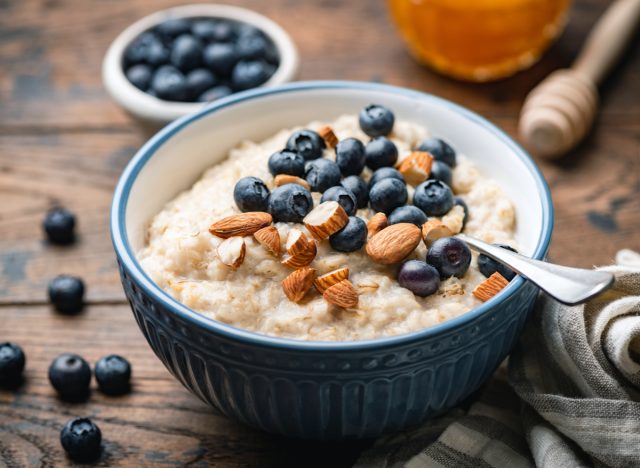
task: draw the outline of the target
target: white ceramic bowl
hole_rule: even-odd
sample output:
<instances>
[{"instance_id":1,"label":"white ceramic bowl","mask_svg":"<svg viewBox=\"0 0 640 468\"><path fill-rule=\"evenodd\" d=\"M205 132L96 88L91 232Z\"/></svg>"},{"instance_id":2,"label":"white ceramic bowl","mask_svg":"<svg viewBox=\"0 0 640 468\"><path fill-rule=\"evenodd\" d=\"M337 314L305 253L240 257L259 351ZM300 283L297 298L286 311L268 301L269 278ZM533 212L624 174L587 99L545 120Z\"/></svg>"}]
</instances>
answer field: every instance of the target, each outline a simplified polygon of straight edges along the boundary
<instances>
[{"instance_id":1,"label":"white ceramic bowl","mask_svg":"<svg viewBox=\"0 0 640 468\"><path fill-rule=\"evenodd\" d=\"M196 111L206 105L202 103L171 102L159 99L140 90L131 84L126 78L122 64L125 49L135 38L145 31L169 19L202 17L221 18L233 20L251 25L259 29L272 40L279 54L280 62L276 72L260 87L270 87L291 81L297 73L299 66L299 57L296 47L288 34L277 24L268 18L251 10L227 5L213 4L195 4L162 10L142 18L125 29L111 44L103 60L102 75L104 86L113 99L133 116L154 127L160 127L178 118Z\"/></svg>"}]
</instances>

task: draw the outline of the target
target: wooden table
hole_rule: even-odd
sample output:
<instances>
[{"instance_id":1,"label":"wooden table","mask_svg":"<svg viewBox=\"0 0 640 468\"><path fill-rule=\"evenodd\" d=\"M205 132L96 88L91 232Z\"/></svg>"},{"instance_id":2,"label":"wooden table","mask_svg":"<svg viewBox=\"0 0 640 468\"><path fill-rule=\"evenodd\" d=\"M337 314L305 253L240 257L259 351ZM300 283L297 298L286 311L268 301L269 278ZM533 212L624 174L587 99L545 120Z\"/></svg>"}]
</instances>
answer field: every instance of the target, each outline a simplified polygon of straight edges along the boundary
<instances>
[{"instance_id":1,"label":"wooden table","mask_svg":"<svg viewBox=\"0 0 640 468\"><path fill-rule=\"evenodd\" d=\"M368 443L326 444L287 440L248 429L215 413L176 382L149 349L136 326L120 286L108 232L108 209L117 177L145 138L135 124L107 97L100 80L101 59L109 43L125 26L145 14L180 2L164 0L0 0L0 339L21 343L27 354L26 383L16 392L0 391L0 466L61 465L67 462L58 440L61 427L71 416L88 415L96 420L104 433L103 465L212 464L223 466L348 466ZM479 85L454 82L417 65L408 55L389 20L383 1L350 1L237 0L232 2L266 13L289 31L302 53L301 79L346 79L383 82L420 89L451 99L482 114L514 136L518 111L528 90L552 70L569 64L589 28L609 2L602 0L577 0L566 32L543 60L530 70L498 83ZM601 116L587 140L573 155L556 164L539 161L554 194L557 222L550 255L555 261L584 267L611 262L616 251L624 246L640 250L640 94L640 47L635 47L605 85ZM45 371L53 358L64 350L81 353L93 364L102 355L119 352L133 363L135 390L130 396L112 398L94 391L86 404L60 403L48 382ZM53 313L46 300L46 282L59 273L79 274L88 284L88 308L74 318ZM50 247L43 240L40 224L46 210L55 203L70 207L79 217L80 242L71 248Z\"/></svg>"}]
</instances>

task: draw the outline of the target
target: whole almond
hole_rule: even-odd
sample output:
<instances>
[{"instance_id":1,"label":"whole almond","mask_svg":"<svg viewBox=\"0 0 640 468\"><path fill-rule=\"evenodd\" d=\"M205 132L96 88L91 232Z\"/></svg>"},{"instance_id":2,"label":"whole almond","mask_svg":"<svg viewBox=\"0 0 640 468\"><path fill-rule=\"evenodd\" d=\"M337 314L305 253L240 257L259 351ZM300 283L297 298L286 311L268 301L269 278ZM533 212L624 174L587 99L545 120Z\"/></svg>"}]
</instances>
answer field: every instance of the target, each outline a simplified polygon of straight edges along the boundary
<instances>
[{"instance_id":1,"label":"whole almond","mask_svg":"<svg viewBox=\"0 0 640 468\"><path fill-rule=\"evenodd\" d=\"M372 218L370 218L367 224L369 238L373 236L388 226L388 219L385 213L380 212L375 214Z\"/></svg>"},{"instance_id":2,"label":"whole almond","mask_svg":"<svg viewBox=\"0 0 640 468\"><path fill-rule=\"evenodd\" d=\"M335 148L337 145L339 140L330 126L325 126L318 130L318 134L322 137L329 148Z\"/></svg>"},{"instance_id":3,"label":"whole almond","mask_svg":"<svg viewBox=\"0 0 640 468\"><path fill-rule=\"evenodd\" d=\"M348 279L349 275L349 271L348 267L343 267L320 276L315 279L314 284L318 291L323 292L330 287L339 282L343 280Z\"/></svg>"},{"instance_id":4,"label":"whole almond","mask_svg":"<svg viewBox=\"0 0 640 468\"><path fill-rule=\"evenodd\" d=\"M209 228L209 232L216 236L224 239L235 236L250 236L260 229L269 225L272 223L272 217L269 213L261 212L246 212L226 217L212 224Z\"/></svg>"},{"instance_id":5,"label":"whole almond","mask_svg":"<svg viewBox=\"0 0 640 468\"><path fill-rule=\"evenodd\" d=\"M222 263L234 269L238 268L243 262L246 251L246 246L243 237L231 237L222 241L217 248L217 253L218 257Z\"/></svg>"},{"instance_id":6,"label":"whole almond","mask_svg":"<svg viewBox=\"0 0 640 468\"><path fill-rule=\"evenodd\" d=\"M416 186L425 181L429 177L434 157L430 153L421 151L413 151L410 155L405 158L397 165L397 169L401 172L408 184Z\"/></svg>"},{"instance_id":7,"label":"whole almond","mask_svg":"<svg viewBox=\"0 0 640 468\"><path fill-rule=\"evenodd\" d=\"M327 288L323 293L323 298L331 304L344 308L353 308L357 306L358 302L358 293L352 283L347 278Z\"/></svg>"},{"instance_id":8,"label":"whole almond","mask_svg":"<svg viewBox=\"0 0 640 468\"><path fill-rule=\"evenodd\" d=\"M421 230L423 240L426 246L430 247L433 242L438 239L444 237L449 237L453 235L453 234L449 227L437 219L431 219L424 223Z\"/></svg>"},{"instance_id":9,"label":"whole almond","mask_svg":"<svg viewBox=\"0 0 640 468\"><path fill-rule=\"evenodd\" d=\"M281 256L281 240L279 232L275 226L268 226L259 230L254 233L254 238L271 253L277 257Z\"/></svg>"},{"instance_id":10,"label":"whole almond","mask_svg":"<svg viewBox=\"0 0 640 468\"><path fill-rule=\"evenodd\" d=\"M287 184L291 184L291 183L300 185L304 187L308 190L310 190L310 186L307 181L299 177L291 175L285 174L278 174L274 179L274 185L277 187Z\"/></svg>"},{"instance_id":11,"label":"whole almond","mask_svg":"<svg viewBox=\"0 0 640 468\"><path fill-rule=\"evenodd\" d=\"M367 253L374 262L387 265L401 262L405 258L415 249L420 242L421 238L421 229L410 223L398 223L387 227L372 237L368 242L366 246Z\"/></svg>"},{"instance_id":12,"label":"whole almond","mask_svg":"<svg viewBox=\"0 0 640 468\"><path fill-rule=\"evenodd\" d=\"M485 302L498 293L509 284L509 281L498 272L494 272L490 277L486 279L475 288L472 293L476 298L483 302Z\"/></svg>"},{"instance_id":13,"label":"whole almond","mask_svg":"<svg viewBox=\"0 0 640 468\"><path fill-rule=\"evenodd\" d=\"M294 271L285 278L282 282L282 287L283 291L289 300L298 303L312 286L317 272L312 268L304 267Z\"/></svg>"},{"instance_id":14,"label":"whole almond","mask_svg":"<svg viewBox=\"0 0 640 468\"><path fill-rule=\"evenodd\" d=\"M344 227L347 223L349 218L346 212L338 202L334 201L328 201L320 204L307 214L303 220L306 228L316 239L321 240L327 239L330 236Z\"/></svg>"}]
</instances>

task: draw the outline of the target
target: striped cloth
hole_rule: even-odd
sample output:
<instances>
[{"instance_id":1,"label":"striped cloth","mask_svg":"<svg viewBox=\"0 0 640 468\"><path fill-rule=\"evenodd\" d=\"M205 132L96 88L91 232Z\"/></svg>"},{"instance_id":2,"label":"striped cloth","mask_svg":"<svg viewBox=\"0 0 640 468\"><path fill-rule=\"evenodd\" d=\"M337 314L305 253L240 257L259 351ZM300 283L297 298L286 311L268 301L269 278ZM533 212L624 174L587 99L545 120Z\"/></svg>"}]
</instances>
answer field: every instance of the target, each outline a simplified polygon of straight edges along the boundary
<instances>
[{"instance_id":1,"label":"striped cloth","mask_svg":"<svg viewBox=\"0 0 640 468\"><path fill-rule=\"evenodd\" d=\"M578 467L587 466L640 467L640 254L624 249L616 257L616 265L602 269L615 273L616 281L612 289L583 306L568 307L542 296L508 363L501 367L468 410L458 409L411 432L385 437L364 452L356 464L356 468L397 467Z\"/></svg>"}]
</instances>

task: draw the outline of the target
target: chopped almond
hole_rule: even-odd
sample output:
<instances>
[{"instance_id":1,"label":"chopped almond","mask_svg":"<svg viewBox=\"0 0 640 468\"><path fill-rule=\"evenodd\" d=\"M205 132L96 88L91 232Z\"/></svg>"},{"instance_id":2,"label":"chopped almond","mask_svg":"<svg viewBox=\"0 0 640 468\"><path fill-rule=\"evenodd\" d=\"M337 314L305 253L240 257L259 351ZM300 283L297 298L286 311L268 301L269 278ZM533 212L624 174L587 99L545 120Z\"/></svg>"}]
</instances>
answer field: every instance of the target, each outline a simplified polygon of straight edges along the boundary
<instances>
[{"instance_id":1,"label":"chopped almond","mask_svg":"<svg viewBox=\"0 0 640 468\"><path fill-rule=\"evenodd\" d=\"M432 219L422 224L422 237L424 242L427 247L430 247L433 242L438 239L444 237L451 237L453 234L449 227L437 219Z\"/></svg>"},{"instance_id":2,"label":"chopped almond","mask_svg":"<svg viewBox=\"0 0 640 468\"><path fill-rule=\"evenodd\" d=\"M310 190L310 186L307 181L299 177L291 175L285 174L278 174L274 179L274 185L277 187L287 184L296 184L300 185L304 187L308 190Z\"/></svg>"},{"instance_id":3,"label":"chopped almond","mask_svg":"<svg viewBox=\"0 0 640 468\"><path fill-rule=\"evenodd\" d=\"M343 267L320 276L315 279L314 284L318 291L323 292L328 288L341 281L349 278L349 271L348 267Z\"/></svg>"},{"instance_id":4,"label":"chopped almond","mask_svg":"<svg viewBox=\"0 0 640 468\"><path fill-rule=\"evenodd\" d=\"M275 226L268 226L259 230L254 233L254 238L271 253L278 258L281 254L281 241L279 233Z\"/></svg>"},{"instance_id":5,"label":"chopped almond","mask_svg":"<svg viewBox=\"0 0 640 468\"><path fill-rule=\"evenodd\" d=\"M308 231L318 240L323 240L327 238L344 227L347 223L349 218L346 212L338 202L334 201L328 201L320 204L307 214L303 221Z\"/></svg>"},{"instance_id":6,"label":"chopped almond","mask_svg":"<svg viewBox=\"0 0 640 468\"><path fill-rule=\"evenodd\" d=\"M397 169L401 172L408 184L416 186L428 179L433 161L433 157L430 153L421 151L413 151L410 155L405 158L397 165Z\"/></svg>"},{"instance_id":7,"label":"chopped almond","mask_svg":"<svg viewBox=\"0 0 640 468\"><path fill-rule=\"evenodd\" d=\"M304 267L294 271L283 280L282 285L283 290L288 299L296 303L301 301L307 292L312 287L316 274L316 270L308 267Z\"/></svg>"},{"instance_id":8,"label":"chopped almond","mask_svg":"<svg viewBox=\"0 0 640 468\"><path fill-rule=\"evenodd\" d=\"M339 141L337 137L330 126L325 126L318 130L318 134L322 137L329 148L335 148Z\"/></svg>"},{"instance_id":9,"label":"chopped almond","mask_svg":"<svg viewBox=\"0 0 640 468\"><path fill-rule=\"evenodd\" d=\"M385 213L379 212L374 215L367 223L368 235L369 238L373 236L388 226L388 221L387 217Z\"/></svg>"},{"instance_id":10,"label":"chopped almond","mask_svg":"<svg viewBox=\"0 0 640 468\"><path fill-rule=\"evenodd\" d=\"M323 293L323 298L328 302L339 307L346 308L353 308L357 306L358 302L358 293L353 285L349 280L345 279L337 283L326 289Z\"/></svg>"},{"instance_id":11,"label":"chopped almond","mask_svg":"<svg viewBox=\"0 0 640 468\"><path fill-rule=\"evenodd\" d=\"M243 262L246 251L246 246L243 237L231 237L222 241L217 248L217 253L218 257L222 263L234 269L239 267Z\"/></svg>"},{"instance_id":12,"label":"chopped almond","mask_svg":"<svg viewBox=\"0 0 640 468\"><path fill-rule=\"evenodd\" d=\"M486 279L475 288L472 293L476 298L483 302L485 302L500 292L505 287L509 284L509 281L503 277L500 273L496 272Z\"/></svg>"}]
</instances>

